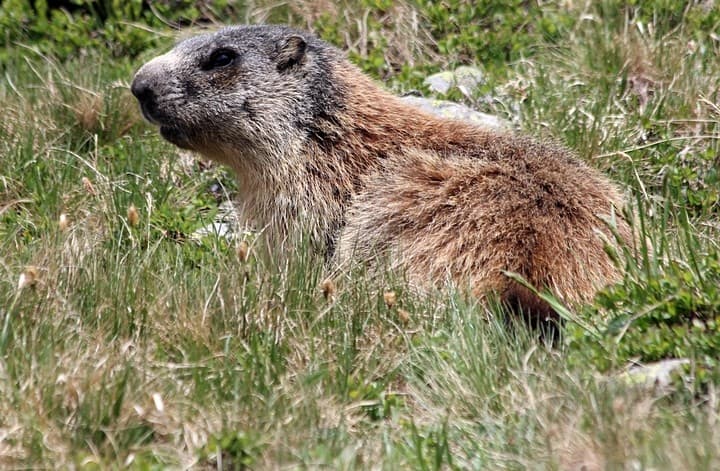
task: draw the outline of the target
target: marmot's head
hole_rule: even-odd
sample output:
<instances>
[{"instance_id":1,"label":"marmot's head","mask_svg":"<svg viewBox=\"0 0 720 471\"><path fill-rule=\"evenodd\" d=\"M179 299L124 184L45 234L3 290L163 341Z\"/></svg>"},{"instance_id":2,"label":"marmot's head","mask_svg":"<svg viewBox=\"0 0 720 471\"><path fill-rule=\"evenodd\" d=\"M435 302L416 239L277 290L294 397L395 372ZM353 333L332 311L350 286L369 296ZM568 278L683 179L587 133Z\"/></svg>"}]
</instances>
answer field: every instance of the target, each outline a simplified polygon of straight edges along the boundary
<instances>
[{"instance_id":1,"label":"marmot's head","mask_svg":"<svg viewBox=\"0 0 720 471\"><path fill-rule=\"evenodd\" d=\"M132 84L132 91L139 101L144 115L150 122L159 126L162 137L180 147L195 150L222 160L228 155L272 155L285 147L295 145L316 127L318 120L331 119L341 105L342 87L332 79L332 64L339 60L340 52L308 33L281 26L235 26L188 39L177 44L171 51L148 62L137 73Z\"/></svg>"}]
</instances>

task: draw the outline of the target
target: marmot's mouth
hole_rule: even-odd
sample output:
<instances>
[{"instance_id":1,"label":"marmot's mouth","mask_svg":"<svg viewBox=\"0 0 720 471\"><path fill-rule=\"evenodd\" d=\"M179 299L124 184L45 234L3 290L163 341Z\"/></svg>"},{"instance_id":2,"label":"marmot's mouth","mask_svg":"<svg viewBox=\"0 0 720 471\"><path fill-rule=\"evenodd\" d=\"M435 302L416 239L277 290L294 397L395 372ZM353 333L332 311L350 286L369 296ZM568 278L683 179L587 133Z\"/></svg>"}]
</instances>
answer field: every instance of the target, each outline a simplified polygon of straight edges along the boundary
<instances>
[{"instance_id":1,"label":"marmot's mouth","mask_svg":"<svg viewBox=\"0 0 720 471\"><path fill-rule=\"evenodd\" d=\"M181 148L192 150L191 142L187 134L182 130L176 127L165 125L160 125L160 132L163 138L167 140L173 144Z\"/></svg>"},{"instance_id":2,"label":"marmot's mouth","mask_svg":"<svg viewBox=\"0 0 720 471\"><path fill-rule=\"evenodd\" d=\"M145 119L149 122L154 125L159 125L158 121L153 115L153 108L151 108L151 105L146 102L141 101L140 106L142 113Z\"/></svg>"}]
</instances>

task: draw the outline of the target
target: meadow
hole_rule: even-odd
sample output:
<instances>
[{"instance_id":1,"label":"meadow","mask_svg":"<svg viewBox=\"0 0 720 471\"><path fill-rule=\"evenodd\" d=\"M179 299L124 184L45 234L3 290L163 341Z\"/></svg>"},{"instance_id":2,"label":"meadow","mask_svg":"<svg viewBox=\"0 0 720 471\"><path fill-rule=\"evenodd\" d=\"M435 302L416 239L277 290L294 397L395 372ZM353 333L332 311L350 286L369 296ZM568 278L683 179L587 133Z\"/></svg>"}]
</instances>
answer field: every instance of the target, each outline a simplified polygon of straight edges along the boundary
<instances>
[{"instance_id":1,"label":"meadow","mask_svg":"<svg viewBox=\"0 0 720 471\"><path fill-rule=\"evenodd\" d=\"M211 2L116 0L60 2L0 2L0 460L1 469L474 469L639 470L720 469L720 132L720 5L713 1L446 1L412 0ZM190 33L224 24L270 22L308 28L344 50L362 69L398 94L416 90L429 97L426 76L466 65L482 70L483 80L469 94L456 87L439 96L506 119L519 132L565 144L582 159L605 172L627 192L627 213L637 214L638 245L609 253L626 272L622 282L604 289L588 307L557 306L564 319L559 338L549 339L507 317L501 306L484 306L462 292L413 293L398 272L370 278L363 272L344 273L328 282L324 261L303 244L288 254L267 253L252 237L192 237L197 230L215 221L236 189L232 174L167 144L141 117L128 87L136 68ZM628 374L632 367L670 359L686 361L659 385Z\"/></svg>"}]
</instances>

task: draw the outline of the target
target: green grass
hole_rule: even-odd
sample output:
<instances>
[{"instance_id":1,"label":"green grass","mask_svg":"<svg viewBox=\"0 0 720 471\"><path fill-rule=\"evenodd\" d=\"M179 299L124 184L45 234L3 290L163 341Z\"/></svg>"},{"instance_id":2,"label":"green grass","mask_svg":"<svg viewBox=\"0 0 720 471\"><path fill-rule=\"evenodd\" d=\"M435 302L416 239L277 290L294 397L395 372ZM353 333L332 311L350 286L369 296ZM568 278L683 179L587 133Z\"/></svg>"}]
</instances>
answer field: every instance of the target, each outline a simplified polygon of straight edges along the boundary
<instances>
[{"instance_id":1,"label":"green grass","mask_svg":"<svg viewBox=\"0 0 720 471\"><path fill-rule=\"evenodd\" d=\"M114 2L100 2L103 11L48 14L49 30L20 2L4 2L0 22L6 29L0 44L0 96L4 117L0 122L0 468L160 469L171 468L488 469L715 469L720 467L717 386L720 382L720 249L720 160L720 118L718 10L687 2L597 2L590 7L572 2L510 5L453 1L444 10L431 2L317 2L277 6L257 1L244 10L217 2L200 2L199 17L283 21L312 28L347 51L364 69L398 91L420 87L425 74L464 63L482 68L488 79L469 104L512 120L523 132L564 143L626 188L631 210L637 214L638 246L613 255L626 270L624 281L604 291L592 305L569 311L562 339L554 344L507 318L497 306L482 306L462 293L414 293L396 272L372 278L359 271L338 276L328 292L324 264L304 244L287 254L265 254L253 242L248 260L237 257L238 242L211 237L195 242L186 236L211 222L219 210L214 184L233 194L233 178L222 168L203 169L141 121L127 86L136 67L171 44L173 33L164 25L199 15L185 3L174 13L164 1L153 14L134 1L113 11ZM669 390L638 387L617 378L630 364L665 358L690 358ZM73 21L73 43L51 35ZM391 290L398 300L389 307L384 295ZM138 221L128 220L129 206L137 208ZM328 4L337 15L322 15Z\"/></svg>"}]
</instances>

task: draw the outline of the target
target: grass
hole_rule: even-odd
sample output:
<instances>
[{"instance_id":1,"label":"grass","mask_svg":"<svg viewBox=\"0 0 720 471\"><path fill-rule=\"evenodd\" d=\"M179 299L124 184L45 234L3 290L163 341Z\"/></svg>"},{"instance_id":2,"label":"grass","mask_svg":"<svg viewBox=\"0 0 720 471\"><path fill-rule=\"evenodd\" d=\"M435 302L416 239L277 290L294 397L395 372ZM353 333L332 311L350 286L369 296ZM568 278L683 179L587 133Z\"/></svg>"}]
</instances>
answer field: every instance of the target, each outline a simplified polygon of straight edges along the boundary
<instances>
[{"instance_id":1,"label":"grass","mask_svg":"<svg viewBox=\"0 0 720 471\"><path fill-rule=\"evenodd\" d=\"M212 221L218 211L217 184L232 195L233 179L223 168L203 169L142 123L126 85L140 63L168 45L133 33L131 45L148 44L140 55L127 57L91 42L76 56L42 38L19 32L2 49L0 96L5 115L0 124L0 468L50 468L117 469L213 468L450 469L715 469L719 467L717 329L720 304L718 164L720 130L718 41L712 26L718 17L698 3L672 10L673 2L624 7L615 2L543 4L542 26L524 23L519 33L506 26L522 16L507 15L486 27L505 43L487 64L468 56L468 37L451 23L472 14L470 2L451 2L448 16L428 2L332 3L340 18L363 19L347 25L321 14L320 2L297 2L274 9L259 2L237 19L282 19L313 28L347 50L367 70L399 91L422 86L423 74L467 62L483 68L488 80L469 104L512 120L526 133L563 142L626 188L642 239L653 243L615 256L628 270L624 281L602 293L595 304L572 312L561 341L552 346L522 325L507 321L499 307L479 305L462 293L412 293L397 272L371 279L362 273L349 273L327 282L324 264L302 245L289 254L267 257L250 240L248 259L238 255L239 242L210 237L194 242L186 236ZM671 357L690 357L689 369L670 391L643 388L615 379L632 362ZM556 30L546 22L559 17ZM102 38L123 33L109 29Z\"/></svg>"}]
</instances>

